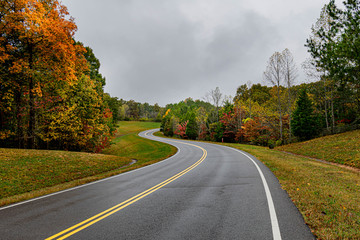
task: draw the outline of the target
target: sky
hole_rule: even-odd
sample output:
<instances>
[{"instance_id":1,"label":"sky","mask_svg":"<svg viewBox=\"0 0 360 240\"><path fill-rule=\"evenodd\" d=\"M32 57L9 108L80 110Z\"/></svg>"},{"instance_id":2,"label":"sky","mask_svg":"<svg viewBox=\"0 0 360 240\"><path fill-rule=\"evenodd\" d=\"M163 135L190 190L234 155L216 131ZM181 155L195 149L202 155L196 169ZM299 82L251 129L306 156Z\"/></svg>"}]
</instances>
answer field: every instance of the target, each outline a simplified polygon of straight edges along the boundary
<instances>
[{"instance_id":1,"label":"sky","mask_svg":"<svg viewBox=\"0 0 360 240\"><path fill-rule=\"evenodd\" d=\"M100 71L106 79L105 89L111 96L143 103L157 104L164 106L169 103L176 103L187 98L202 99L208 91L219 87L223 95L234 96L238 86L248 83L265 85L263 73L272 54L288 48L293 55L299 72L296 83L308 82L300 64L310 56L304 44L311 33L311 26L315 23L326 0L259 0L253 1L245 0L97 0L62 0L78 27L75 38L92 48L101 65Z\"/></svg>"}]
</instances>

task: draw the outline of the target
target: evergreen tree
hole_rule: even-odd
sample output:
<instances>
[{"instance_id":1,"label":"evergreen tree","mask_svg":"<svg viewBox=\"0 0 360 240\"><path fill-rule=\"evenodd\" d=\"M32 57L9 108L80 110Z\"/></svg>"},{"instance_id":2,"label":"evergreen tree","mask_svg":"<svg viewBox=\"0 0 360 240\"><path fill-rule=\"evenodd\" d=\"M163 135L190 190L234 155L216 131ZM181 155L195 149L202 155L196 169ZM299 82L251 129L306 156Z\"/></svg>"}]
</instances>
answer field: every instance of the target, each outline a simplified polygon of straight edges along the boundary
<instances>
[{"instance_id":1,"label":"evergreen tree","mask_svg":"<svg viewBox=\"0 0 360 240\"><path fill-rule=\"evenodd\" d=\"M191 112L186 115L188 115L187 117L188 123L186 129L186 136L190 139L196 140L195 139L197 138L198 134L198 126L196 120L196 114L193 112Z\"/></svg>"},{"instance_id":2,"label":"evergreen tree","mask_svg":"<svg viewBox=\"0 0 360 240\"><path fill-rule=\"evenodd\" d=\"M293 113L292 118L293 116L292 126L294 135L298 137L301 140L308 140L314 137L318 134L319 126L318 116L313 113L314 111L312 103L307 94L306 89L303 89L300 93L298 99L296 103L296 108Z\"/></svg>"}]
</instances>

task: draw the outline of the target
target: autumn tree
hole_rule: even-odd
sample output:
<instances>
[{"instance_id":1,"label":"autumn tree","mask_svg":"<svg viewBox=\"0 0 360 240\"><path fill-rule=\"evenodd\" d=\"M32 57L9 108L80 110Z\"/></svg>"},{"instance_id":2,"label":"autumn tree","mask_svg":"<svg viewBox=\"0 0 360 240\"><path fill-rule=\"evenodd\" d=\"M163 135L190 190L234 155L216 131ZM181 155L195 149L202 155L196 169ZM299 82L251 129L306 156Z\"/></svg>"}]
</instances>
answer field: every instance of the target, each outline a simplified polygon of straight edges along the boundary
<instances>
[{"instance_id":1,"label":"autumn tree","mask_svg":"<svg viewBox=\"0 0 360 240\"><path fill-rule=\"evenodd\" d=\"M38 136L37 128L39 111L45 111L47 101L43 101L45 96L49 102L58 101L66 93L67 87L75 83L77 79L76 74L77 70L83 71L86 67L84 59L77 57L85 50L80 46L74 44L73 37L76 30L76 26L72 19L67 18L68 13L66 8L57 1L20 0L3 1L1 5L1 20L0 24L1 34L0 43L2 47L0 60L2 64L1 73L1 85L5 90L0 97L5 98L6 102L13 100L15 104L0 110L5 114L13 111L17 120L14 133L19 141L31 148L36 147Z\"/></svg>"},{"instance_id":2,"label":"autumn tree","mask_svg":"<svg viewBox=\"0 0 360 240\"><path fill-rule=\"evenodd\" d=\"M187 125L189 121L188 120L184 122L177 125L176 130L175 129L174 134L179 136L183 139L185 139L187 137L186 134Z\"/></svg>"},{"instance_id":3,"label":"autumn tree","mask_svg":"<svg viewBox=\"0 0 360 240\"><path fill-rule=\"evenodd\" d=\"M108 144L114 128L112 114L103 91L105 80L99 72L100 63L89 47L85 48L82 44L73 40L76 26L72 19L68 15L67 9L57 1L25 0L16 0L12 1L2 1L0 5L0 27L1 31L0 44L0 60L1 64L0 73L0 141L14 147L16 141L18 147L39 148L59 148L71 150L78 150L99 151Z\"/></svg>"},{"instance_id":4,"label":"autumn tree","mask_svg":"<svg viewBox=\"0 0 360 240\"><path fill-rule=\"evenodd\" d=\"M279 116L280 139L283 139L283 132L282 115L283 113L281 105L280 91L280 87L284 79L284 62L283 55L279 52L275 52L270 58L268 62L268 64L264 73L264 79L271 84L276 87L277 93L277 98L278 104L277 104Z\"/></svg>"}]
</instances>

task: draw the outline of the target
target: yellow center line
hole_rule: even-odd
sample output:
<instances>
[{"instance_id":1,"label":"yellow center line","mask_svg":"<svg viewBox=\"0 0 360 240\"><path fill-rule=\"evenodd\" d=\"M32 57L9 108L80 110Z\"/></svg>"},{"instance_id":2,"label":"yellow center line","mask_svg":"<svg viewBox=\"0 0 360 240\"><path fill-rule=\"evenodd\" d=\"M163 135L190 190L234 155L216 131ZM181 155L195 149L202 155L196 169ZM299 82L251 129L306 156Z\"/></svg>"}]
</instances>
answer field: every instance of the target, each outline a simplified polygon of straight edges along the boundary
<instances>
[{"instance_id":1,"label":"yellow center line","mask_svg":"<svg viewBox=\"0 0 360 240\"><path fill-rule=\"evenodd\" d=\"M117 212L130 205L152 193L156 191L175 180L193 169L197 166L204 161L207 155L207 151L203 148L199 146L193 144L182 142L178 142L180 143L196 147L202 150L203 154L201 158L195 163L186 169L175 175L139 194L104 211L77 224L58 233L50 237L45 239L46 240L58 239L59 240L64 239L86 228L107 217Z\"/></svg>"}]
</instances>

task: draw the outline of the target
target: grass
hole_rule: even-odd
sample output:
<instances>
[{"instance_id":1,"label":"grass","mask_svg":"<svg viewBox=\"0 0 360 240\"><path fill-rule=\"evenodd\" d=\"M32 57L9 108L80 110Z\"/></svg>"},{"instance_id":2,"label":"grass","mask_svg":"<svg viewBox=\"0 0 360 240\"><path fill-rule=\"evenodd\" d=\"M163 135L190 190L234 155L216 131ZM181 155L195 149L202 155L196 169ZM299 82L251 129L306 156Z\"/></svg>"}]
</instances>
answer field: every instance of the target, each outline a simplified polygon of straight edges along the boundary
<instances>
[{"instance_id":1,"label":"grass","mask_svg":"<svg viewBox=\"0 0 360 240\"><path fill-rule=\"evenodd\" d=\"M343 133L314 139L309 141L292 144L279 147L275 148L278 150L289 152L300 155L307 156L340 164L343 164L352 167L360 168L360 130L351 131Z\"/></svg>"},{"instance_id":2,"label":"grass","mask_svg":"<svg viewBox=\"0 0 360 240\"><path fill-rule=\"evenodd\" d=\"M285 153L281 151L258 146L226 143L217 143L245 151L253 155L269 167L269 168L279 180L283 189L286 190L292 200L303 216L306 223L310 228L314 235L319 239L360 239L360 172L316 161L305 157ZM164 135L159 132L154 135L160 136ZM326 152L326 148L322 151Z\"/></svg>"},{"instance_id":3,"label":"grass","mask_svg":"<svg viewBox=\"0 0 360 240\"><path fill-rule=\"evenodd\" d=\"M121 136L121 135L138 133L145 130L151 129L160 128L160 123L156 122L147 122L129 121L123 121L119 123L120 126L117 130L117 136Z\"/></svg>"},{"instance_id":4,"label":"grass","mask_svg":"<svg viewBox=\"0 0 360 240\"><path fill-rule=\"evenodd\" d=\"M159 128L161 123L145 122L121 122L120 125L121 125L116 138L111 146L103 151L104 155L105 154L120 156L125 157L133 159L137 161L131 168L135 168L153 163L166 158L176 153L177 149L170 145L142 138L137 135L137 133L147 129Z\"/></svg>"},{"instance_id":5,"label":"grass","mask_svg":"<svg viewBox=\"0 0 360 240\"><path fill-rule=\"evenodd\" d=\"M151 164L173 155L177 149L166 144L156 142L138 137L137 133L147 129L158 128L160 123L146 122L120 122L117 134L112 145L101 154L97 154L78 152L39 150L10 149L0 148L0 206L9 204L58 191L114 175L137 168ZM138 160L135 164L129 165L134 159Z\"/></svg>"}]
</instances>

